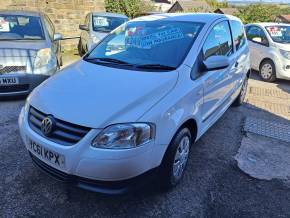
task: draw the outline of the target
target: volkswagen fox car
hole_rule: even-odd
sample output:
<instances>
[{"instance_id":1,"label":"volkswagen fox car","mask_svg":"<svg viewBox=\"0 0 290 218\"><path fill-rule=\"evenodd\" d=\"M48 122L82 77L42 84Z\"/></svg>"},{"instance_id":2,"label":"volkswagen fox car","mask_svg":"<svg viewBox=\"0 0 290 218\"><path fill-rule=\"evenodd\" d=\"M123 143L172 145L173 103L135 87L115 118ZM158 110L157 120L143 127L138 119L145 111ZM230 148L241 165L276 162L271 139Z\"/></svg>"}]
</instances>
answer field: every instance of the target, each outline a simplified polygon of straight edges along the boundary
<instances>
[{"instance_id":1,"label":"volkswagen fox car","mask_svg":"<svg viewBox=\"0 0 290 218\"><path fill-rule=\"evenodd\" d=\"M256 23L246 25L246 31L247 37L249 41L249 47L251 55L251 67L260 73L260 76L264 81L271 82L275 81L277 79L283 79L290 80L290 25L281 23Z\"/></svg>"},{"instance_id":2,"label":"volkswagen fox car","mask_svg":"<svg viewBox=\"0 0 290 218\"><path fill-rule=\"evenodd\" d=\"M112 13L102 13L92 12L94 13L90 13L86 16L85 23L86 24L80 25L79 26L81 33L80 38L78 46L79 53L81 56L90 50L101 40L106 36L113 30L117 28L119 26L128 21L128 17L124 15L120 14Z\"/></svg>"},{"instance_id":3,"label":"volkswagen fox car","mask_svg":"<svg viewBox=\"0 0 290 218\"><path fill-rule=\"evenodd\" d=\"M38 85L56 72L57 68L61 63L60 43L61 35L56 33L55 32L54 27L47 15L36 12L14 11L0 11L0 97L3 96L26 95Z\"/></svg>"},{"instance_id":4,"label":"volkswagen fox car","mask_svg":"<svg viewBox=\"0 0 290 218\"><path fill-rule=\"evenodd\" d=\"M250 72L249 51L243 26L240 20L236 17L217 14L163 14L138 18L122 25L111 33L79 61L68 67L36 88L28 98L19 118L20 132L25 145L35 165L46 172L60 179L82 188L104 193L116 194L126 192L137 186L153 174L159 174L162 187L170 188L178 184L182 179L187 163L191 146L222 116L229 106L242 104L246 92L248 77Z\"/></svg>"}]
</instances>

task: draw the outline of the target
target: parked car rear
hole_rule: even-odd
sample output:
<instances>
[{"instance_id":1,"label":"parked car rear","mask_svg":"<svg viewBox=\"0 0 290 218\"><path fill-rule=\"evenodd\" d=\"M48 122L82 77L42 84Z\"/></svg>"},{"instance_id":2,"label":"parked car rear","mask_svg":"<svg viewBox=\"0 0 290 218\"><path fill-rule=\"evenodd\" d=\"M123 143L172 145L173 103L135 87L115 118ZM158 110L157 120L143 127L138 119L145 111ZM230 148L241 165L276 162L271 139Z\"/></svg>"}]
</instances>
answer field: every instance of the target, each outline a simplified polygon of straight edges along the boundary
<instances>
[{"instance_id":1,"label":"parked car rear","mask_svg":"<svg viewBox=\"0 0 290 218\"><path fill-rule=\"evenodd\" d=\"M62 38L60 34L55 33L55 29L51 21L48 16L42 13L35 12L15 11L0 11L0 97L3 96L26 95L47 78L55 73L57 69L61 64L61 56L60 39Z\"/></svg>"}]
</instances>

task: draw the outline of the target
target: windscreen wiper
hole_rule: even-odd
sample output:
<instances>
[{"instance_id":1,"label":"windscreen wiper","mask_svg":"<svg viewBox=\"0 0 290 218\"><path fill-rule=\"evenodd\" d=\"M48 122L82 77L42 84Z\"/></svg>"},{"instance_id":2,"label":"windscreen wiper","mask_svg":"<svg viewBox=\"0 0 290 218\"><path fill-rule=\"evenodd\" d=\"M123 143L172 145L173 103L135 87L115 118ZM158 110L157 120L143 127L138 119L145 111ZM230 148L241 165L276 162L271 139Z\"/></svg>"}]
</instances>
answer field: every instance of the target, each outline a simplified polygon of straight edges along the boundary
<instances>
[{"instance_id":1,"label":"windscreen wiper","mask_svg":"<svg viewBox=\"0 0 290 218\"><path fill-rule=\"evenodd\" d=\"M38 40L45 40L42 38L1 38L0 36L0 41L23 41Z\"/></svg>"},{"instance_id":2,"label":"windscreen wiper","mask_svg":"<svg viewBox=\"0 0 290 218\"><path fill-rule=\"evenodd\" d=\"M133 65L129 63L124 61L112 58L85 58L86 61L92 62L95 63L93 62L109 63L124 65Z\"/></svg>"},{"instance_id":3,"label":"windscreen wiper","mask_svg":"<svg viewBox=\"0 0 290 218\"><path fill-rule=\"evenodd\" d=\"M144 64L142 65L136 65L136 68L143 69L147 69L162 70L174 70L177 68L170 66L158 64Z\"/></svg>"}]
</instances>

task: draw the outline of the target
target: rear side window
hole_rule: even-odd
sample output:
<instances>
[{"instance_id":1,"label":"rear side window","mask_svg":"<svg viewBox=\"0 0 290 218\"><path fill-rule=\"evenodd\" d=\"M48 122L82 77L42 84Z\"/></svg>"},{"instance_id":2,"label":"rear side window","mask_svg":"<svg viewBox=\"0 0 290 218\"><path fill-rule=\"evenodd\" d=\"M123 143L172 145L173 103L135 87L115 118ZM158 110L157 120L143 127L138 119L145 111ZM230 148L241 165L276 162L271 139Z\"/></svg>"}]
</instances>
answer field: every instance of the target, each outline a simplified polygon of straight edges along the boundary
<instances>
[{"instance_id":1,"label":"rear side window","mask_svg":"<svg viewBox=\"0 0 290 218\"><path fill-rule=\"evenodd\" d=\"M239 21L231 20L230 23L232 31L233 40L235 47L237 51L246 44L246 39L243 26Z\"/></svg>"},{"instance_id":2,"label":"rear side window","mask_svg":"<svg viewBox=\"0 0 290 218\"><path fill-rule=\"evenodd\" d=\"M208 57L216 55L229 56L233 53L233 48L231 34L229 24L226 20L214 26L209 35L203 47L203 51L204 59L207 59Z\"/></svg>"}]
</instances>

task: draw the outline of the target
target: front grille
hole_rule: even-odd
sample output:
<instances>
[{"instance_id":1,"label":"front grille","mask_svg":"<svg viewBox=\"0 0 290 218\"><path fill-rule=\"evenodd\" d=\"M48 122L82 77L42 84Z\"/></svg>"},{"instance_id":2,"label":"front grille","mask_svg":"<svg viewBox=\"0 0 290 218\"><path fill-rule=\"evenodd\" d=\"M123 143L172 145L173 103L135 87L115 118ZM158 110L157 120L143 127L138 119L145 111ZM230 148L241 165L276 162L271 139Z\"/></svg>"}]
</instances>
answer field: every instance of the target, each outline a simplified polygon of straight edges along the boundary
<instances>
[{"instance_id":1,"label":"front grille","mask_svg":"<svg viewBox=\"0 0 290 218\"><path fill-rule=\"evenodd\" d=\"M36 132L45 138L56 143L67 146L70 146L79 142L90 130L90 128L81 126L64 121L55 118L55 127L52 133L48 136L44 135L41 130L41 126L42 120L48 116L48 114L43 113L33 107L30 107L28 118L30 127Z\"/></svg>"},{"instance_id":2,"label":"front grille","mask_svg":"<svg viewBox=\"0 0 290 218\"><path fill-rule=\"evenodd\" d=\"M27 84L23 84L19 85L14 85L4 86L0 86L0 93L6 93L17 92L21 92L28 91L29 89L29 85Z\"/></svg>"},{"instance_id":3,"label":"front grille","mask_svg":"<svg viewBox=\"0 0 290 218\"><path fill-rule=\"evenodd\" d=\"M5 67L1 69L0 67L0 74L7 74L13 72L17 72L22 71L26 72L26 66L5 66Z\"/></svg>"}]
</instances>

